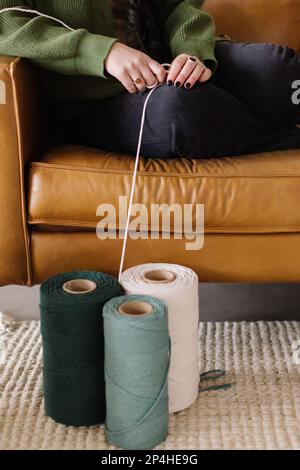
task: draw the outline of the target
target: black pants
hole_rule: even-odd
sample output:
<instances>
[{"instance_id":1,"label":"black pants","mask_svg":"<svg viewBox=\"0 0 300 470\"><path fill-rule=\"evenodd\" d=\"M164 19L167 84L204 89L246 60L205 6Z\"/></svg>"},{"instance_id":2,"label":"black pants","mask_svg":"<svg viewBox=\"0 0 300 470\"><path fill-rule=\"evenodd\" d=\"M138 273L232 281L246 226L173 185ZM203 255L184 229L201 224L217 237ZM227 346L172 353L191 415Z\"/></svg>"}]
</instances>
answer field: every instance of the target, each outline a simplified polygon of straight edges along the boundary
<instances>
[{"instance_id":1,"label":"black pants","mask_svg":"<svg viewBox=\"0 0 300 470\"><path fill-rule=\"evenodd\" d=\"M204 158L239 155L267 151L300 148L300 130L294 124L300 122L300 105L293 104L292 95L295 91L292 87L293 82L300 79L300 57L291 49L269 44L232 43L227 41L223 41L216 44L216 54L219 64L217 71L211 81L204 84L197 83L191 90L164 85L155 90L149 101L148 105L141 152L143 156L156 157L169 157L184 156L192 158ZM92 103L75 119L64 124L69 134L68 140L78 143L110 151L135 154L137 145L143 105L150 91L133 95L126 92L115 97Z\"/></svg>"}]
</instances>

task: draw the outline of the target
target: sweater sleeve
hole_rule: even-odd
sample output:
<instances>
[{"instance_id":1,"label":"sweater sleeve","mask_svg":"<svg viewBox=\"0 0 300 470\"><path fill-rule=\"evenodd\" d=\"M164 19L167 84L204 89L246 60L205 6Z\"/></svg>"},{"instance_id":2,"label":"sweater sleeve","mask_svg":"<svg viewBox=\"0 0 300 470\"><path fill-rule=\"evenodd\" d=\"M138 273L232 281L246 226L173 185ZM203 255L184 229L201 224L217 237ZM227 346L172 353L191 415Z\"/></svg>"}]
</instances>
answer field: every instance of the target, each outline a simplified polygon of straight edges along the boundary
<instances>
[{"instance_id":1,"label":"sweater sleeve","mask_svg":"<svg viewBox=\"0 0 300 470\"><path fill-rule=\"evenodd\" d=\"M91 33L85 29L70 30L72 28L65 27L51 19L31 13L26 12L25 2L18 0L0 0L0 54L24 57L36 64L52 71L68 75L85 75L106 78L105 72L104 61L117 38ZM19 7L21 3L25 11L1 11L6 8Z\"/></svg>"},{"instance_id":2,"label":"sweater sleeve","mask_svg":"<svg viewBox=\"0 0 300 470\"><path fill-rule=\"evenodd\" d=\"M214 71L216 67L217 63L214 52L215 44L215 26L214 21L211 15L205 11L201 10L204 0L165 0L163 9L160 8L163 25L164 36L169 46L173 58L180 54L185 53L197 56L201 60ZM161 2L157 0L153 0L158 9Z\"/></svg>"}]
</instances>

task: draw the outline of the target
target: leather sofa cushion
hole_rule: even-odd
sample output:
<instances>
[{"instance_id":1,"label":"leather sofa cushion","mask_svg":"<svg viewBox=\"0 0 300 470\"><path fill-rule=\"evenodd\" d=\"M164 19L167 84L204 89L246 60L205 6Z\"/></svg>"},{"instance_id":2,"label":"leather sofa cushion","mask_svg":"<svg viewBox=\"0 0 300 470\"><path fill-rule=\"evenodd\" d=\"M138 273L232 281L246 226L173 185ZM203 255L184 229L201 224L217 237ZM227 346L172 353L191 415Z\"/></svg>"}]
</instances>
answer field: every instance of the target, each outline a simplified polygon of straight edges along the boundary
<instances>
[{"instance_id":1,"label":"leather sofa cushion","mask_svg":"<svg viewBox=\"0 0 300 470\"><path fill-rule=\"evenodd\" d=\"M238 157L204 160L191 160L183 158L165 160L159 159L141 159L134 202L145 203L149 210L151 203L184 204L205 204L205 229L207 233L279 233L300 231L300 150L289 150ZM77 230L95 229L100 219L96 214L97 206L104 203L113 204L118 210L118 199L120 195L129 197L134 163L133 157L75 146L65 146L53 149L45 155L42 161L32 163L29 172L28 210L30 224L47 229L54 227L59 229L70 228Z\"/></svg>"},{"instance_id":2,"label":"leather sofa cushion","mask_svg":"<svg viewBox=\"0 0 300 470\"><path fill-rule=\"evenodd\" d=\"M199 277L200 282L245 282L249 283L268 282L300 282L300 234L289 234L230 234L226 235L210 234L205 235L205 245L203 249L194 251L186 250L186 240L176 240L172 236L170 240L156 240L128 240L124 269L144 263L159 263L163 262L172 263L188 266L196 272ZM123 240L115 239L98 240L94 233L89 232L80 233L76 232L69 233L40 231L33 230L31 235L32 266L34 283L40 283L49 277L58 273L73 270L93 270L105 272L117 276L119 268ZM272 299L270 299L270 310L272 305Z\"/></svg>"},{"instance_id":3,"label":"leather sofa cushion","mask_svg":"<svg viewBox=\"0 0 300 470\"><path fill-rule=\"evenodd\" d=\"M261 43L269 42L288 46L300 52L300 9L299 0L206 0L203 8L210 12L215 18L217 29L219 35L223 34L228 35L237 41L246 42L257 42Z\"/></svg>"}]
</instances>

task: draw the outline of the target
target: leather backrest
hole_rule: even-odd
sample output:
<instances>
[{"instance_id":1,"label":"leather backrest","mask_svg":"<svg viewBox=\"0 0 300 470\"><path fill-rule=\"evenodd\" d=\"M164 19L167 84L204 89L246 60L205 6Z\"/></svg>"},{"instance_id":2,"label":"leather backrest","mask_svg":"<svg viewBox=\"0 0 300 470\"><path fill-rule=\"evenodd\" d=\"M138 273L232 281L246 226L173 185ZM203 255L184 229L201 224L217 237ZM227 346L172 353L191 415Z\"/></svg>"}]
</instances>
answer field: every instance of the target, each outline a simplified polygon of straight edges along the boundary
<instances>
[{"instance_id":1,"label":"leather backrest","mask_svg":"<svg viewBox=\"0 0 300 470\"><path fill-rule=\"evenodd\" d=\"M211 13L215 18L218 34L224 34L229 36L236 41L247 42L258 42L260 43L269 42L291 47L300 53L300 0L206 0L202 8Z\"/></svg>"}]
</instances>

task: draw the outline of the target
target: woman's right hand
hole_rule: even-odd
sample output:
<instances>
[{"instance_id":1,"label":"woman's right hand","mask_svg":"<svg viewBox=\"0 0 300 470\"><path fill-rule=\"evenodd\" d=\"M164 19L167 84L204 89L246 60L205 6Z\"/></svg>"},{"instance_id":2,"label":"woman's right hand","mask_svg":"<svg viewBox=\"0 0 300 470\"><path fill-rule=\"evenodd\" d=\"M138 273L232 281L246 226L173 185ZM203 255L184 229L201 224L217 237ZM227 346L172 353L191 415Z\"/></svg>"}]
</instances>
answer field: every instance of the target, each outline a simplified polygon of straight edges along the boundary
<instances>
[{"instance_id":1,"label":"woman's right hand","mask_svg":"<svg viewBox=\"0 0 300 470\"><path fill-rule=\"evenodd\" d=\"M120 42L115 42L104 62L106 72L120 81L127 90L132 94L145 90L146 85L153 86L156 82L163 83L166 81L167 73L163 66L144 53L128 46ZM138 79L140 79L140 83L134 82Z\"/></svg>"}]
</instances>

